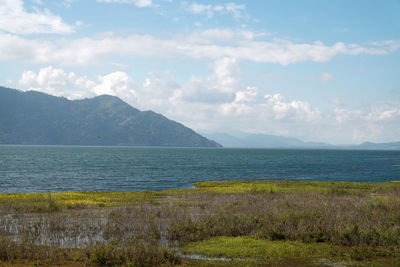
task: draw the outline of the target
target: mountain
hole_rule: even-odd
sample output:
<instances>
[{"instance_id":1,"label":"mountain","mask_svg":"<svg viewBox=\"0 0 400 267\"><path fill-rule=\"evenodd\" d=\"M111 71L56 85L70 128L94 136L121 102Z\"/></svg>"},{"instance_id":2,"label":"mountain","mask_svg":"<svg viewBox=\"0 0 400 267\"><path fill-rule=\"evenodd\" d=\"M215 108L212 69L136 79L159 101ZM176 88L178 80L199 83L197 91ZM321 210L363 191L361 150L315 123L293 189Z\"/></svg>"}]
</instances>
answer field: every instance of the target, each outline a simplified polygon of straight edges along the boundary
<instances>
[{"instance_id":1,"label":"mountain","mask_svg":"<svg viewBox=\"0 0 400 267\"><path fill-rule=\"evenodd\" d=\"M224 133L211 133L203 135L216 141L225 147L238 148L275 148L298 149L332 149L355 150L400 150L400 142L380 143L375 143L367 142L357 145L333 145L325 143L311 142L305 142L299 139L291 137L287 137L259 134L251 134L237 133L235 136Z\"/></svg>"},{"instance_id":2,"label":"mountain","mask_svg":"<svg viewBox=\"0 0 400 267\"><path fill-rule=\"evenodd\" d=\"M396 142L380 143L365 142L361 144L356 146L354 146L352 147L356 149L371 150L400 150L400 142Z\"/></svg>"},{"instance_id":3,"label":"mountain","mask_svg":"<svg viewBox=\"0 0 400 267\"><path fill-rule=\"evenodd\" d=\"M203 134L206 136L216 141L221 144L225 147L258 148L331 148L334 146L327 144L323 143L309 142L305 142L296 138L261 134L240 134L240 136L234 136L224 133L213 133L211 134Z\"/></svg>"},{"instance_id":4,"label":"mountain","mask_svg":"<svg viewBox=\"0 0 400 267\"><path fill-rule=\"evenodd\" d=\"M168 146L191 147L221 147L218 143L211 141L179 123L168 119L161 115L151 111L141 111L133 107L114 96L104 95L88 99L70 101L62 97L57 97L34 91L24 92L0 86L0 144L27 144L92 145L118 145L141 146Z\"/></svg>"}]
</instances>

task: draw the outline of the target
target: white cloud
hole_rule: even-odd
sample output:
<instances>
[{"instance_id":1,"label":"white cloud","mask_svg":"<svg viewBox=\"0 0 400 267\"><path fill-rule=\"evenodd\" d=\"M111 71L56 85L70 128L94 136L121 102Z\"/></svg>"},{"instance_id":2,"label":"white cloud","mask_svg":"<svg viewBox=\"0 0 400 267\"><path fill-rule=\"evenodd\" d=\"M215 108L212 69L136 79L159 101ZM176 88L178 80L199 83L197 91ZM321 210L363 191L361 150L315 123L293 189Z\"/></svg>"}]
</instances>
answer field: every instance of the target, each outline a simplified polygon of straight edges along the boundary
<instances>
[{"instance_id":1,"label":"white cloud","mask_svg":"<svg viewBox=\"0 0 400 267\"><path fill-rule=\"evenodd\" d=\"M174 95L177 90L180 90L181 86L171 78L167 76L163 75L159 73L151 73L152 78L146 78L142 85L141 96L146 95L147 98L160 99L168 99Z\"/></svg>"},{"instance_id":2,"label":"white cloud","mask_svg":"<svg viewBox=\"0 0 400 267\"><path fill-rule=\"evenodd\" d=\"M104 94L118 96L132 104L136 99L135 86L133 81L126 73L117 71L103 76L98 76L97 81L93 81L84 76L79 77L73 72L66 73L63 69L50 66L41 69L36 73L32 71L24 71L19 81L19 85L22 86L27 90L34 90L57 96L62 96L71 99L77 99L87 97L91 97Z\"/></svg>"},{"instance_id":3,"label":"white cloud","mask_svg":"<svg viewBox=\"0 0 400 267\"><path fill-rule=\"evenodd\" d=\"M194 3L195 4L190 5L189 9L192 13L197 14L207 14L208 17L212 17L214 14L214 9L217 8L217 9L222 6L213 7L212 5L206 5Z\"/></svg>"},{"instance_id":4,"label":"white cloud","mask_svg":"<svg viewBox=\"0 0 400 267\"><path fill-rule=\"evenodd\" d=\"M244 103L255 102L256 100L255 98L257 97L259 92L257 87L250 87L250 86L245 89L247 90L237 92L235 98L234 102L237 103Z\"/></svg>"},{"instance_id":5,"label":"white cloud","mask_svg":"<svg viewBox=\"0 0 400 267\"><path fill-rule=\"evenodd\" d=\"M232 3L228 3L226 4L225 5L225 10L230 13L232 13L235 18L238 19L242 17L243 15L242 11L246 9L246 6L243 4L237 5L239 4Z\"/></svg>"},{"instance_id":6,"label":"white cloud","mask_svg":"<svg viewBox=\"0 0 400 267\"><path fill-rule=\"evenodd\" d=\"M89 89L97 95L102 95L104 94L118 96L128 102L133 103L136 101L136 97L135 86L133 80L124 72L117 71L104 76L98 76L99 83L95 86Z\"/></svg>"},{"instance_id":7,"label":"white cloud","mask_svg":"<svg viewBox=\"0 0 400 267\"><path fill-rule=\"evenodd\" d=\"M58 16L52 14L48 9L40 10L34 7L32 12L25 11L24 4L21 0L0 0L0 30L3 31L16 34L24 34L47 33L67 34L74 32L74 28L66 23Z\"/></svg>"},{"instance_id":8,"label":"white cloud","mask_svg":"<svg viewBox=\"0 0 400 267\"><path fill-rule=\"evenodd\" d=\"M235 99L231 102L222 104L218 107L218 111L225 117L239 116L248 115L254 115L258 116L258 114L254 114L255 110L255 105L258 101L257 100L259 96L258 87L248 87L244 90L235 93Z\"/></svg>"},{"instance_id":9,"label":"white cloud","mask_svg":"<svg viewBox=\"0 0 400 267\"><path fill-rule=\"evenodd\" d=\"M223 103L231 101L235 98L235 94L240 88L240 70L235 58L221 58L223 59L216 60L212 66L213 74L207 77L203 78L192 76L187 83L185 83L177 94L186 101L191 102Z\"/></svg>"},{"instance_id":10,"label":"white cloud","mask_svg":"<svg viewBox=\"0 0 400 267\"><path fill-rule=\"evenodd\" d=\"M381 54L381 50L379 48L383 47L387 47L388 48L388 52L394 52L398 49L400 48L400 43L399 41L391 40L386 40L384 41L379 41L369 42L368 44L373 46L378 47L374 52L377 54ZM375 49L370 49L373 50Z\"/></svg>"},{"instance_id":11,"label":"white cloud","mask_svg":"<svg viewBox=\"0 0 400 267\"><path fill-rule=\"evenodd\" d=\"M321 117L321 113L318 109L312 108L309 103L297 100L288 100L280 94L276 94L272 95L265 95L266 102L266 106L271 109L274 115L275 119L279 120L286 119L300 121L310 122L314 122L318 121Z\"/></svg>"},{"instance_id":12,"label":"white cloud","mask_svg":"<svg viewBox=\"0 0 400 267\"><path fill-rule=\"evenodd\" d=\"M163 39L156 38L150 35L141 35L135 34L125 37L116 36L112 34L90 38L48 40L25 38L9 34L0 34L0 60L18 60L26 62L37 63L67 65L86 65L98 63L103 57L116 56L145 56L160 57L183 56L197 59L202 58L215 60L224 57L234 58L264 63L274 63L285 65L306 61L321 62L328 61L336 55L360 55L364 54L375 55L382 55L391 53L400 47L400 41L387 41L365 47L357 44L346 44L339 42L332 45L326 45L320 42L308 43L295 43L287 40L275 39L268 41L256 40L258 34L247 31L237 32L215 29ZM225 43L229 40L229 45Z\"/></svg>"},{"instance_id":13,"label":"white cloud","mask_svg":"<svg viewBox=\"0 0 400 267\"><path fill-rule=\"evenodd\" d=\"M189 98L183 94L193 79L181 85L167 77L159 75L153 79L148 78L137 91L139 107L145 104L147 109L152 109L195 129L205 132L218 132L241 131L289 136L292 136L307 140L335 143L360 143L368 140L378 142L397 139L400 131L400 102L384 106L376 105L364 110L354 109L337 108L333 111L322 111L303 100L288 98L278 93L264 95L259 88L250 86L244 87L241 84L239 65L231 58L224 58L213 63L213 74L202 78L197 76L198 84L206 84L208 88L218 88L219 80L214 77L234 77L238 79L234 84L234 97L223 97L213 101L216 92L208 91L199 85L196 89L198 94L203 93L202 98ZM234 66L234 71L230 70Z\"/></svg>"},{"instance_id":14,"label":"white cloud","mask_svg":"<svg viewBox=\"0 0 400 267\"><path fill-rule=\"evenodd\" d=\"M364 116L368 121L373 122L396 122L396 123L400 121L400 103L395 103L397 104L388 104L376 107L371 108Z\"/></svg>"},{"instance_id":15,"label":"white cloud","mask_svg":"<svg viewBox=\"0 0 400 267\"><path fill-rule=\"evenodd\" d=\"M97 0L98 2L113 3L117 3L132 4L140 8L153 6L152 0Z\"/></svg>"},{"instance_id":16,"label":"white cloud","mask_svg":"<svg viewBox=\"0 0 400 267\"><path fill-rule=\"evenodd\" d=\"M236 61L232 58L223 58L214 62L212 66L212 72L209 76L195 78L211 87L201 92L202 87L196 87L196 94L200 95L201 99L187 97L185 90L190 89L191 79L182 85L166 74L153 73L139 86L127 73L118 71L98 76L96 80L91 80L84 76L49 66L41 69L37 73L33 71L25 71L18 83L27 90L36 90L73 99L106 94L116 95L139 109L154 110L197 130L206 131L220 131L224 132L235 131L243 131L255 133L262 133L297 137L302 139L335 143L360 143L368 140L378 142L398 139L400 131L400 103L395 102L391 103L377 104L368 108L360 109L347 109L341 106L331 111L321 111L305 101L296 99L290 99L278 93L264 95L259 88L250 86L245 87L241 86L240 69ZM221 97L216 101L212 101L216 93L220 93L225 91L233 93L233 97ZM224 90L219 87L227 86Z\"/></svg>"},{"instance_id":17,"label":"white cloud","mask_svg":"<svg viewBox=\"0 0 400 267\"><path fill-rule=\"evenodd\" d=\"M280 94L268 95L261 94L259 88L252 86L243 87L239 66L234 58L222 58L212 63L212 73L205 77L191 77L187 82L180 84L162 75L157 75L153 78L147 78L141 87L137 91L138 101L136 105L160 112L167 116L195 129L205 131L219 131L242 130L296 136L303 131L306 126L313 126L321 122L324 114L304 101L287 99Z\"/></svg>"},{"instance_id":18,"label":"white cloud","mask_svg":"<svg viewBox=\"0 0 400 267\"><path fill-rule=\"evenodd\" d=\"M334 76L332 74L328 73L321 73L319 76L319 80L323 82L328 82L334 80Z\"/></svg>"},{"instance_id":19,"label":"white cloud","mask_svg":"<svg viewBox=\"0 0 400 267\"><path fill-rule=\"evenodd\" d=\"M37 73L30 71L24 71L18 83L29 90L34 90L57 96L64 96L73 99L85 97L91 95L85 90L88 88L81 88L77 91L75 87L79 84L82 85L84 84L83 78L77 78L73 72L66 73L63 69L56 68L49 66L50 67L43 68ZM86 83L90 84L86 79Z\"/></svg>"},{"instance_id":20,"label":"white cloud","mask_svg":"<svg viewBox=\"0 0 400 267\"><path fill-rule=\"evenodd\" d=\"M189 11L194 14L198 14L205 15L209 18L211 18L216 14L229 14L233 15L235 19L239 19L244 16L243 13L246 8L246 6L242 4L241 5L234 3L229 3L214 5L209 4L207 5L195 3L193 3L189 5Z\"/></svg>"},{"instance_id":21,"label":"white cloud","mask_svg":"<svg viewBox=\"0 0 400 267\"><path fill-rule=\"evenodd\" d=\"M333 123L331 127L336 127L337 140L347 140L347 142L360 143L365 141L380 142L387 142L388 140L397 141L400 131L400 103L393 103L389 104L383 104L373 105L364 109L349 110L342 108L334 109L333 116L329 121Z\"/></svg>"},{"instance_id":22,"label":"white cloud","mask_svg":"<svg viewBox=\"0 0 400 267\"><path fill-rule=\"evenodd\" d=\"M168 115L169 110L173 109L180 101L180 97L179 97L181 86L180 84L167 75L158 73L151 73L151 78L146 78L141 87L138 85L137 94L137 100L136 104L138 108L146 110L152 110Z\"/></svg>"}]
</instances>

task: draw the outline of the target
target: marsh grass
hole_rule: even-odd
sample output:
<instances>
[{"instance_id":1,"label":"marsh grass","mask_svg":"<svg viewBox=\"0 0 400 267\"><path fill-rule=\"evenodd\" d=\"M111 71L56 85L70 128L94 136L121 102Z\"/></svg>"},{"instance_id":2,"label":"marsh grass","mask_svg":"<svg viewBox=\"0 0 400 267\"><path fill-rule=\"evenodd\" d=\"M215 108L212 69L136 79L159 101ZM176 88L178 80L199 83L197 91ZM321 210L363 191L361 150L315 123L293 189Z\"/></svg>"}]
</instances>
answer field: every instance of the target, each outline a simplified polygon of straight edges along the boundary
<instances>
[{"instance_id":1,"label":"marsh grass","mask_svg":"<svg viewBox=\"0 0 400 267\"><path fill-rule=\"evenodd\" d=\"M115 206L136 204L140 202L154 202L160 197L160 193L151 191L131 192L100 192L79 191L75 192L42 193L20 193L0 194L0 205L3 210L8 208L12 210L26 212L51 212L58 211L62 209L80 209L88 207L111 207Z\"/></svg>"},{"instance_id":2,"label":"marsh grass","mask_svg":"<svg viewBox=\"0 0 400 267\"><path fill-rule=\"evenodd\" d=\"M49 265L53 265L63 261L76 259L79 255L75 249L62 249L57 247L51 246L36 246L29 242L23 243L19 243L15 242L4 236L0 237L0 263L5 262L12 263L16 261L21 263L21 260L34 261L38 263Z\"/></svg>"},{"instance_id":3,"label":"marsh grass","mask_svg":"<svg viewBox=\"0 0 400 267\"><path fill-rule=\"evenodd\" d=\"M194 184L199 190L203 191L228 194L231 193L244 193L259 192L263 193L274 192L314 192L337 193L341 194L345 193L348 194L367 193L365 192L372 193L394 191L400 190L400 181L394 181L382 183L362 182L330 182L308 181L280 181L276 180L266 181L250 181L247 180L243 181L215 181L195 183Z\"/></svg>"},{"instance_id":4,"label":"marsh grass","mask_svg":"<svg viewBox=\"0 0 400 267\"><path fill-rule=\"evenodd\" d=\"M56 262L71 261L94 265L116 265L137 266L140 261L146 266L185 264L207 265L214 261L187 259L180 259L176 249L188 253L233 258L247 258L246 262L238 261L228 263L213 262L218 265L241 265L251 264L251 259L266 260L282 265L295 263L295 258L301 259L303 266L318 266L317 260L341 261L379 266L388 262L399 264L400 232L400 182L375 183L275 181L231 181L197 183L195 189L154 192L77 192L18 194L0 194L0 260L8 262L20 259L28 261L39 260L41 264L50 265ZM44 261L51 258L51 264Z\"/></svg>"},{"instance_id":5,"label":"marsh grass","mask_svg":"<svg viewBox=\"0 0 400 267\"><path fill-rule=\"evenodd\" d=\"M189 254L198 253L210 257L232 259L251 262L255 265L262 263L267 263L273 265L282 265L290 263L296 266L319 266L319 259L325 259L333 265L344 262L350 263L355 265L361 261L370 262L375 259L376 260L382 259L389 254L383 249L365 246L348 247L333 245L326 243L306 243L298 241L273 241L260 239L252 237L216 237L202 241L190 243L183 247L182 251Z\"/></svg>"},{"instance_id":6,"label":"marsh grass","mask_svg":"<svg viewBox=\"0 0 400 267\"><path fill-rule=\"evenodd\" d=\"M301 259L304 261L316 258L326 258L331 257L330 250L336 250L338 255L341 255L345 253L344 249L340 247L335 247L327 244L305 243L294 241L273 241L251 238L253 237L218 237L206 240L189 244L182 249L186 253L199 253L211 257L221 257L247 259L254 259L279 262L280 261L285 261L288 259Z\"/></svg>"},{"instance_id":7,"label":"marsh grass","mask_svg":"<svg viewBox=\"0 0 400 267\"><path fill-rule=\"evenodd\" d=\"M116 244L103 244L92 248L86 249L86 255L90 263L99 266L159 266L163 265L167 266L180 264L182 259L172 250L153 242L147 243L137 242L126 246L120 246Z\"/></svg>"}]
</instances>

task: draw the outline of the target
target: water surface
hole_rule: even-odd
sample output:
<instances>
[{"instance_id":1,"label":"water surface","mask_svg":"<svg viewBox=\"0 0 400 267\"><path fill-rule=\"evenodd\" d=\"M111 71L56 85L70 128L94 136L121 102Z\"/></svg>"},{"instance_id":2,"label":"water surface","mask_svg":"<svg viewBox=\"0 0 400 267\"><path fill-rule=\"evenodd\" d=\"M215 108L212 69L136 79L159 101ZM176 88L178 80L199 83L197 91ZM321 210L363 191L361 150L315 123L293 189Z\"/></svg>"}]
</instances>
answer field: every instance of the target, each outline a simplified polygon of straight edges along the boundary
<instances>
[{"instance_id":1,"label":"water surface","mask_svg":"<svg viewBox=\"0 0 400 267\"><path fill-rule=\"evenodd\" d=\"M64 146L0 146L0 192L50 192L83 190L114 191L162 190L172 188L189 188L193 182L216 180L241 180L245 179L258 180L272 179L283 180L349 181L364 181L381 182L393 180L400 180L400 151L360 151L338 150L297 150L275 149L223 149L136 147L86 147Z\"/></svg>"}]
</instances>

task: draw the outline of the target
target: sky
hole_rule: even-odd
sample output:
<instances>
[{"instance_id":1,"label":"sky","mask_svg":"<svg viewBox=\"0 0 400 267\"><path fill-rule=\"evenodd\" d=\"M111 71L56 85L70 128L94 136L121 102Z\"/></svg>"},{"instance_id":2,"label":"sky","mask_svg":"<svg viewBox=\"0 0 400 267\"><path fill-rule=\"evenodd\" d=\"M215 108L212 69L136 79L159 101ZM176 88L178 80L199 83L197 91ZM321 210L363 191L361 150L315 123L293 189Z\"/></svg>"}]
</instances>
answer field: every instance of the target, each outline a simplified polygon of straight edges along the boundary
<instances>
[{"instance_id":1,"label":"sky","mask_svg":"<svg viewBox=\"0 0 400 267\"><path fill-rule=\"evenodd\" d=\"M64 0L56 1L34 0L0 0L0 85L25 91L34 90L74 100L105 94L115 95L138 109L158 112L201 133L253 133L295 137L305 141L315 141L336 144L355 144L367 141L376 142L400 141L400 0L341 0L329 1L313 0L217 1L143 0Z\"/></svg>"}]
</instances>

